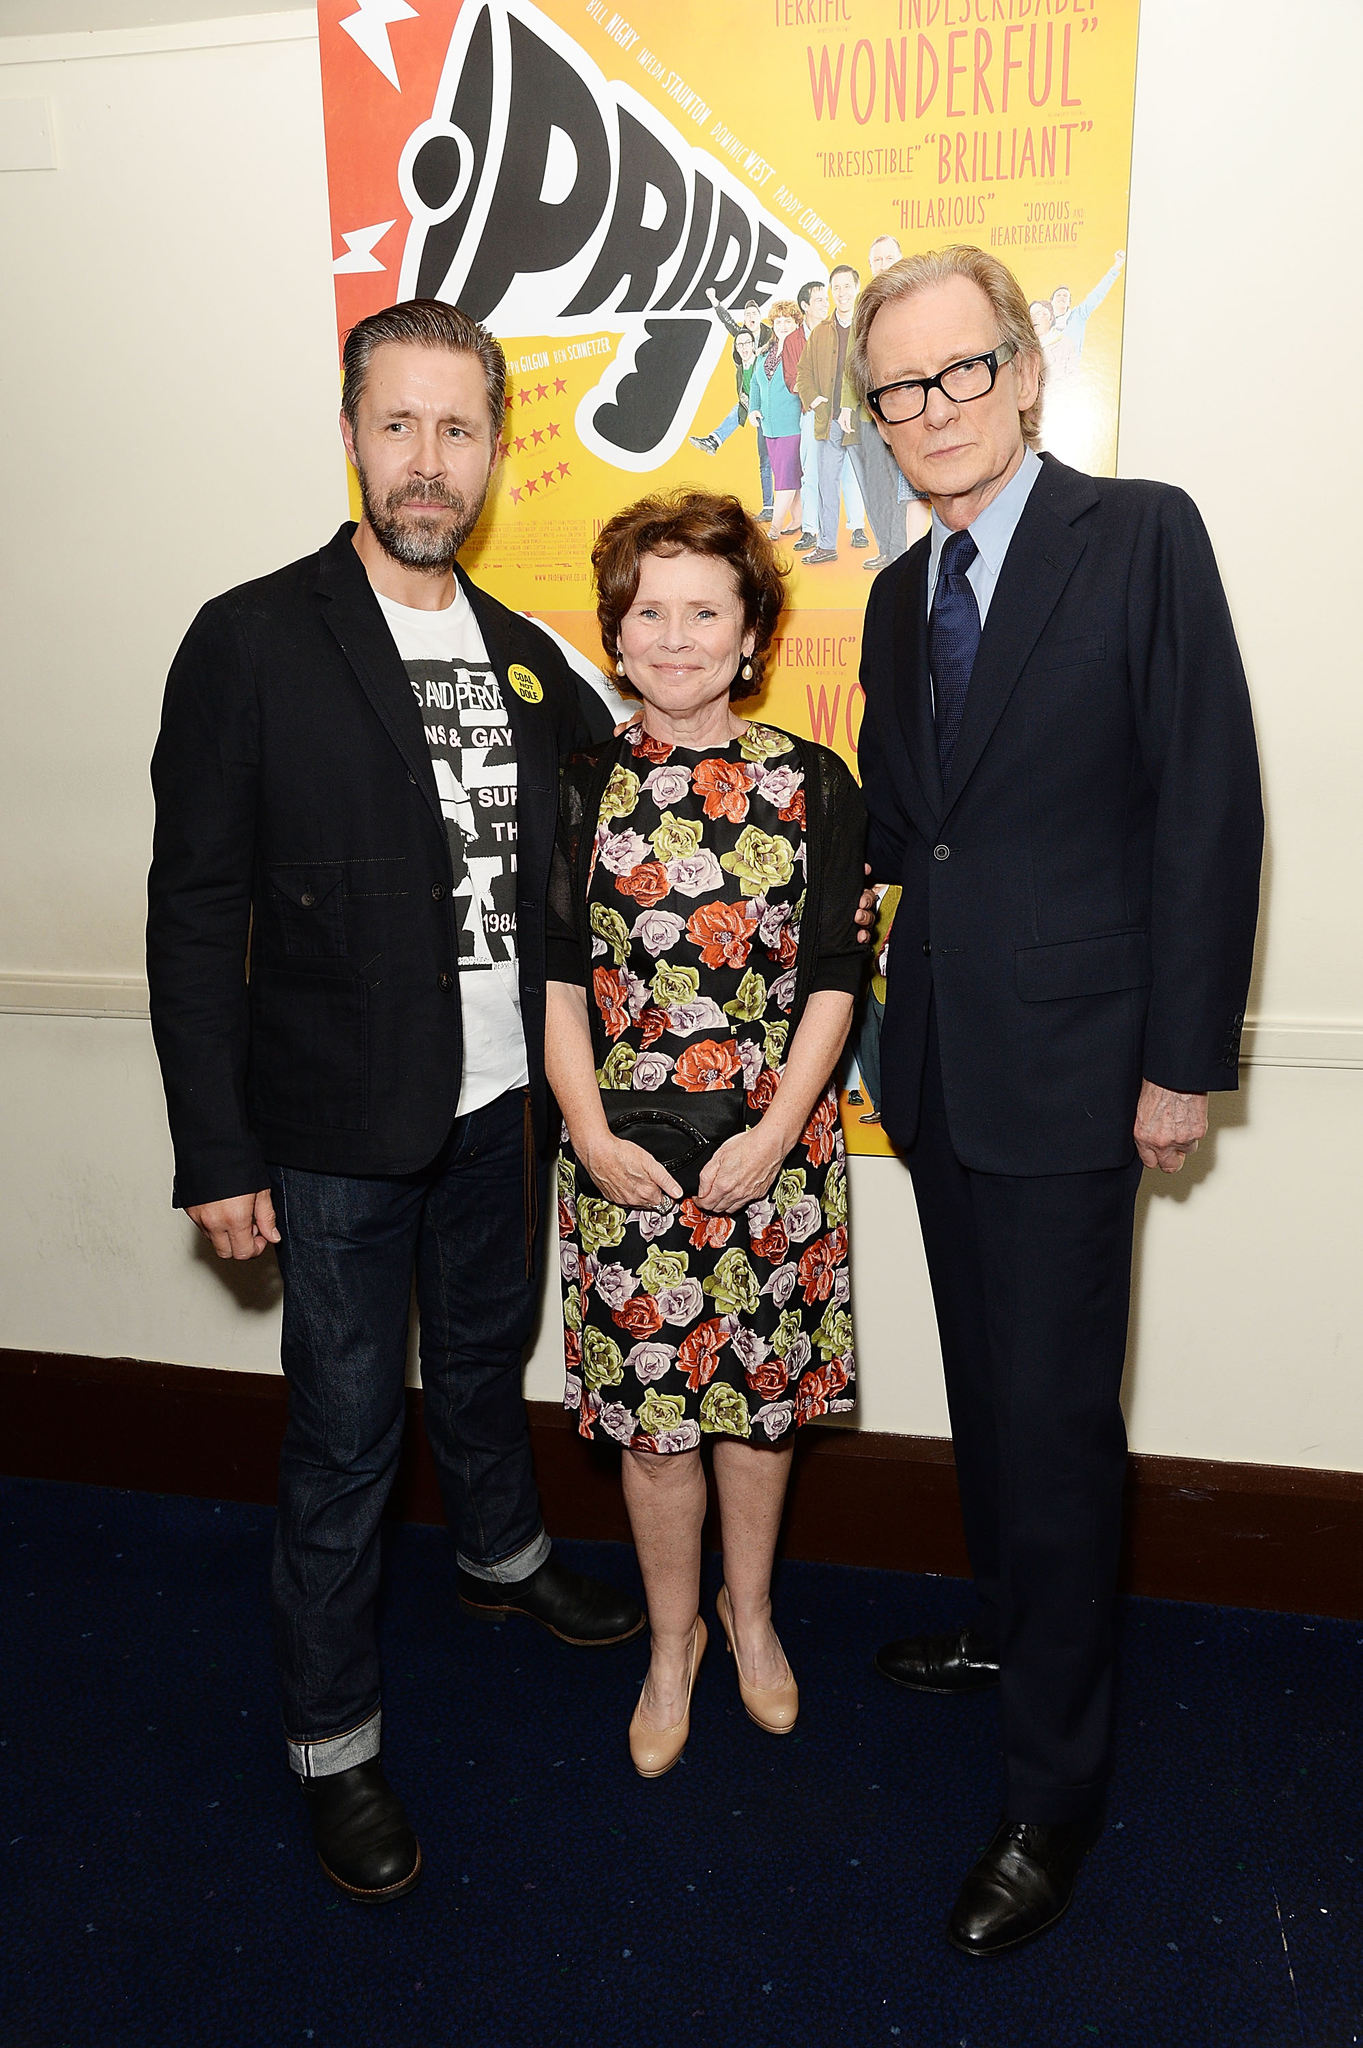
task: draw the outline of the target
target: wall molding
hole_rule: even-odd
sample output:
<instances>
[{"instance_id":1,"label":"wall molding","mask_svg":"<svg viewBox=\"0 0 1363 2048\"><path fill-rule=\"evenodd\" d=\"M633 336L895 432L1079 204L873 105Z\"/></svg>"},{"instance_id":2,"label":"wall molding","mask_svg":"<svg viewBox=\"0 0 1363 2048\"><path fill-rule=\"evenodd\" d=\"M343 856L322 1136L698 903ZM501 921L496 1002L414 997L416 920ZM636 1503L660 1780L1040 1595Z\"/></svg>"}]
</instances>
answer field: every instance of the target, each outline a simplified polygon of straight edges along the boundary
<instances>
[{"instance_id":1,"label":"wall molding","mask_svg":"<svg viewBox=\"0 0 1363 2048\"><path fill-rule=\"evenodd\" d=\"M145 1019L149 1018L149 990L144 976L88 976L18 972L0 972L0 1014L84 1017L88 1018L129 1017Z\"/></svg>"},{"instance_id":2,"label":"wall molding","mask_svg":"<svg viewBox=\"0 0 1363 2048\"><path fill-rule=\"evenodd\" d=\"M278 1375L0 1349L0 1470L8 1476L271 1503L287 1394ZM1138 1455L1130 1458L1123 1577L1125 1590L1151 1596L1363 1619L1363 1474ZM783 1554L812 1561L957 1576L968 1572L949 1441L814 1425L800 1433L783 1530ZM556 1403L530 1402L531 1434L547 1526L557 1536L629 1542L616 1446L585 1442ZM408 1424L392 1511L426 1524L443 1520L433 1461L422 1424L420 1392L408 1390ZM718 1531L707 1526L706 1543L716 1548Z\"/></svg>"},{"instance_id":3,"label":"wall molding","mask_svg":"<svg viewBox=\"0 0 1363 2048\"><path fill-rule=\"evenodd\" d=\"M0 37L0 67L70 62L298 41L318 41L317 15L311 8L284 12L262 12L239 16L164 25Z\"/></svg>"},{"instance_id":4,"label":"wall molding","mask_svg":"<svg viewBox=\"0 0 1363 2048\"><path fill-rule=\"evenodd\" d=\"M1327 1019L1276 1018L1269 1016L1246 1019L1242 1043L1242 1060L1251 1065L1310 1068L1363 1069L1363 1021L1345 1018Z\"/></svg>"},{"instance_id":5,"label":"wall molding","mask_svg":"<svg viewBox=\"0 0 1363 2048\"><path fill-rule=\"evenodd\" d=\"M150 1014L146 978L135 976L98 976L11 971L0 972L0 1014L145 1018ZM1278 1018L1272 1016L1247 1019L1242 1044L1242 1060L1249 1065L1350 1070L1363 1068L1363 1020Z\"/></svg>"}]
</instances>

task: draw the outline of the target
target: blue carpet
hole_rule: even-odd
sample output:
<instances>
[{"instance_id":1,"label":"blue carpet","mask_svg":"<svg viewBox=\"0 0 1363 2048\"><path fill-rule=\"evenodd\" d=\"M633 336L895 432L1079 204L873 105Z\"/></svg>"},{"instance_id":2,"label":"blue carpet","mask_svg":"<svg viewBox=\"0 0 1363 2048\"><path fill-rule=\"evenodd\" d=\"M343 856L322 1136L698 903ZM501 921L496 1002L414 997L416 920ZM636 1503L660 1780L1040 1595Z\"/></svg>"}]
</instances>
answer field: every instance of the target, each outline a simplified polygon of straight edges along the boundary
<instances>
[{"instance_id":1,"label":"blue carpet","mask_svg":"<svg viewBox=\"0 0 1363 2048\"><path fill-rule=\"evenodd\" d=\"M994 1699L939 1702L893 1691L869 1667L872 1649L909 1625L951 1626L964 1611L958 1582L793 1563L780 1569L776 1615L803 1692L799 1734L778 1744L746 1721L722 1651L702 1666L686 1760L666 1780L645 1785L629 1767L624 1731L646 1660L644 1639L610 1652L570 1652L527 1623L491 1628L459 1616L444 1532L403 1526L391 1535L385 1618L385 1763L421 1831L428 1874L408 1900L368 1912L339 1900L318 1874L279 1738L265 1600L269 1510L24 1482L0 1483L4 1672L0 1696L0 1782L4 1788L0 2035L3 2048L275 2048L312 2042L319 2048L681 2048L1166 2048L1339 2048L1363 2040L1363 1626L1138 1600L1123 1607L1119 1759L1107 1833L1089 1860L1071 1917L1040 1945L988 1965L955 1956L940 1930L960 1877L996 1815L997 1767ZM637 1583L626 1549L564 1544L572 1563Z\"/></svg>"}]
</instances>

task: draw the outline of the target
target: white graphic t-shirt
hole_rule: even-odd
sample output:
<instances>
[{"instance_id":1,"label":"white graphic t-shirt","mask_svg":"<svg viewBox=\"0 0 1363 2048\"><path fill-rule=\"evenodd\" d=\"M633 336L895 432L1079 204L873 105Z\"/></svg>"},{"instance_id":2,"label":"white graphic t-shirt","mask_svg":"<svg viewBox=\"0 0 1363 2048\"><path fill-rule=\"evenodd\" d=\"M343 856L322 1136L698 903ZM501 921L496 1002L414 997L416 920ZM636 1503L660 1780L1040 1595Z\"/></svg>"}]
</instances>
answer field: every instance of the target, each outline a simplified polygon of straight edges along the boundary
<instances>
[{"instance_id":1,"label":"white graphic t-shirt","mask_svg":"<svg viewBox=\"0 0 1363 2048\"><path fill-rule=\"evenodd\" d=\"M420 708L449 839L460 940L459 958L464 1070L456 1114L467 1115L507 1090L528 1085L528 1069L519 1002L516 919L517 764L510 720L467 596L460 587L453 604L441 612L409 608L377 594Z\"/></svg>"}]
</instances>

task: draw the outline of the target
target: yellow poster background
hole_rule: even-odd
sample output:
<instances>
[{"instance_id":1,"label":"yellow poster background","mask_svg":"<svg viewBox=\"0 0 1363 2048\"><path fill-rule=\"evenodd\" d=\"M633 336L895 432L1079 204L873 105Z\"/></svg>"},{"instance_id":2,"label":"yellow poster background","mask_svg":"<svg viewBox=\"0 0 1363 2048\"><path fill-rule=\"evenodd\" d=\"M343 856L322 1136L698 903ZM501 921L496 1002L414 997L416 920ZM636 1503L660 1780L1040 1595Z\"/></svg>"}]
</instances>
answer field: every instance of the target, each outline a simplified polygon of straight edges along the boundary
<instances>
[{"instance_id":1,"label":"yellow poster background","mask_svg":"<svg viewBox=\"0 0 1363 2048\"><path fill-rule=\"evenodd\" d=\"M1043 444L1074 466L1110 475L1115 465L1138 0L689 0L635 0L622 12L599 0L494 1L502 34L514 14L553 41L559 59L626 106L642 100L685 142L691 175L735 184L808 255L810 280L848 263L866 280L872 242L892 236L904 256L957 241L977 243L1010 265L1035 309L1048 367ZM755 512L761 504L756 428L743 424L713 453L690 442L715 430L735 404L735 374L727 336L672 453L649 468L613 459L580 430L628 323L606 311L579 322L524 317L535 293L520 288L514 325L490 318L508 356L511 386L502 458L484 516L461 558L475 579L508 605L539 617L592 662L600 661L588 555L602 520L643 491L691 484L734 492ZM385 6L386 25L350 0L319 0L339 327L412 291L412 150L420 124L447 117L458 0ZM835 561L812 567L792 550L788 602L757 713L832 746L854 767L862 701L857 679L861 621L879 534L860 547L845 506ZM851 1150L888 1151L877 1127L863 1126L855 1106L844 1115ZM903 507L910 543L926 528L925 508ZM581 166L557 141L569 183Z\"/></svg>"}]
</instances>

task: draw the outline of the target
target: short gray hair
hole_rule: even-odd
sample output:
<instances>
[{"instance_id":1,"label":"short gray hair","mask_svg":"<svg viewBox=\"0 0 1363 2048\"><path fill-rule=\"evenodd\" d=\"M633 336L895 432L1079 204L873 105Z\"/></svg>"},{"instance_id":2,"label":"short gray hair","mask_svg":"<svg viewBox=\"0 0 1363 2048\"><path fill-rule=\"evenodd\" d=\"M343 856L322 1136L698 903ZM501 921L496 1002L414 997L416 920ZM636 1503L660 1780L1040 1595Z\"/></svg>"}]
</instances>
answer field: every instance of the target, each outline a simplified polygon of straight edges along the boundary
<instances>
[{"instance_id":1,"label":"short gray hair","mask_svg":"<svg viewBox=\"0 0 1363 2048\"><path fill-rule=\"evenodd\" d=\"M1000 261L974 245L956 245L902 259L866 284L856 303L846 365L855 388L863 399L872 382L868 353L869 332L876 315L885 307L960 275L977 285L989 301L998 323L998 341L1011 343L1018 357L1031 356L1044 376L1044 359L1031 321L1028 303L1015 277ZM1039 388L1036 400L1021 415L1023 438L1033 448L1040 440L1043 389Z\"/></svg>"},{"instance_id":2,"label":"short gray hair","mask_svg":"<svg viewBox=\"0 0 1363 2048\"><path fill-rule=\"evenodd\" d=\"M499 439L505 415L507 366L500 343L483 325L446 302L435 299L411 299L368 316L350 329L344 340L342 408L353 430L374 351L386 343L405 343L472 355L481 362L484 373L494 442Z\"/></svg>"}]
</instances>

